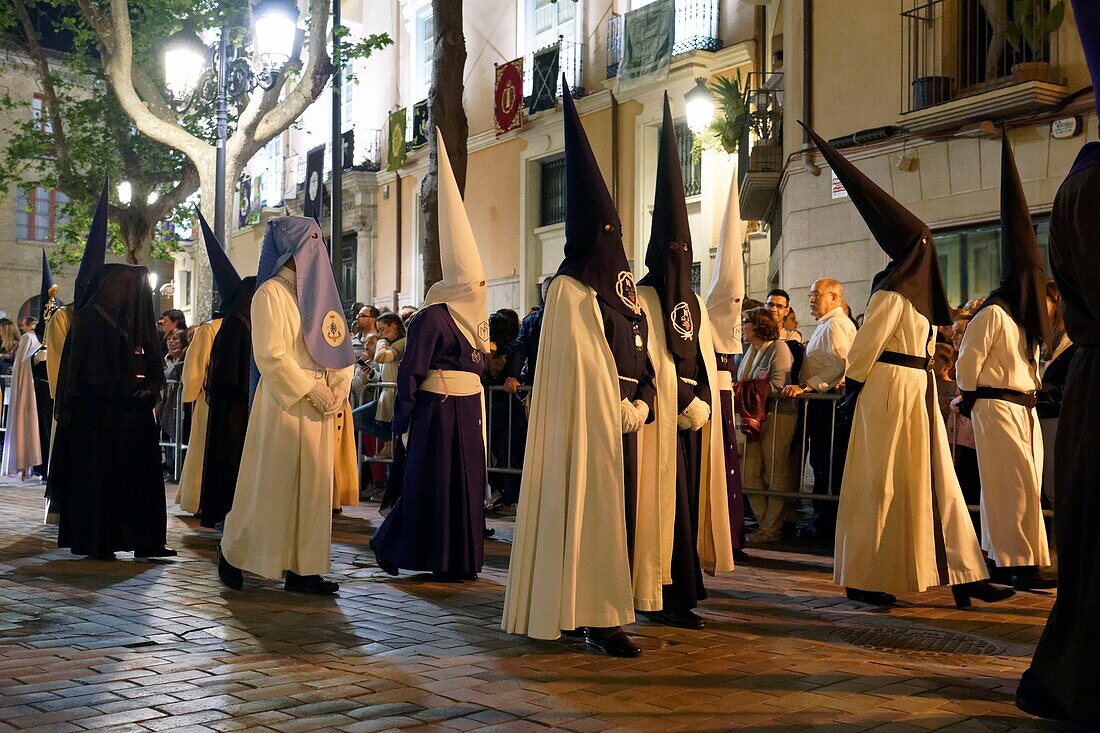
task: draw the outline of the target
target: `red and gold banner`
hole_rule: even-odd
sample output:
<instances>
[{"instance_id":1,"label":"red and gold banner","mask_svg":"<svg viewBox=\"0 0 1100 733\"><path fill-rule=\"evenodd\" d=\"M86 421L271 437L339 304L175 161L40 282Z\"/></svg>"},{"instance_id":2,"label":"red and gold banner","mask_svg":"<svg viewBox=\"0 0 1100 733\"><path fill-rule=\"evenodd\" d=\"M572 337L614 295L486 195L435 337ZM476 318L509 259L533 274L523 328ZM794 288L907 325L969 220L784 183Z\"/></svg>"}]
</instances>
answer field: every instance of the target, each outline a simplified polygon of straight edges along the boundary
<instances>
[{"instance_id":1,"label":"red and gold banner","mask_svg":"<svg viewBox=\"0 0 1100 733\"><path fill-rule=\"evenodd\" d=\"M499 136L522 125L523 84L523 57L496 67L496 80L494 96L496 134Z\"/></svg>"}]
</instances>

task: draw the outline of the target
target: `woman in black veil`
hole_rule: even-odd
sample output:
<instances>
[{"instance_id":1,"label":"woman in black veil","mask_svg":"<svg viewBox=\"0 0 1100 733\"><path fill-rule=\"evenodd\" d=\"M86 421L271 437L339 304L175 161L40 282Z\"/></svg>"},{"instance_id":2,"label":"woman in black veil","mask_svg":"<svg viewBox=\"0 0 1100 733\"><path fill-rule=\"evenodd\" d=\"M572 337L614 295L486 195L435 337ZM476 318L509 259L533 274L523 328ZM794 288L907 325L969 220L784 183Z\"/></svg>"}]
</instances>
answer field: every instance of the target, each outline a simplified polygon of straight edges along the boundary
<instances>
[{"instance_id":1,"label":"woman in black veil","mask_svg":"<svg viewBox=\"0 0 1100 733\"><path fill-rule=\"evenodd\" d=\"M157 429L152 410L164 378L156 330L152 296L146 268L120 264L103 265L90 289L92 294L76 311L63 355L56 402L58 429L49 490L60 515L58 545L79 554L111 559L116 551L133 551L136 557L163 557L177 554L166 547L166 505Z\"/></svg>"}]
</instances>

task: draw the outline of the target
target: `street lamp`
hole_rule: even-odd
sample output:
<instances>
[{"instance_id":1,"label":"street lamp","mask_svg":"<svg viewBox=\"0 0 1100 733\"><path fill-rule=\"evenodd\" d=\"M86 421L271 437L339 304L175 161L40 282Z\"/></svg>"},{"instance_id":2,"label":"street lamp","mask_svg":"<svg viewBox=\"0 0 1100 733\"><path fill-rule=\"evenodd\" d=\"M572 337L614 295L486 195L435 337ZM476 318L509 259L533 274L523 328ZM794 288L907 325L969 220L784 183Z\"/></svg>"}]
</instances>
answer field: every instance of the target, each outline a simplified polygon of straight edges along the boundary
<instances>
[{"instance_id":1,"label":"street lamp","mask_svg":"<svg viewBox=\"0 0 1100 733\"><path fill-rule=\"evenodd\" d=\"M227 19L223 16L218 41L207 48L192 30L184 29L173 35L164 48L164 69L170 104L177 113L185 113L200 101L214 101L216 112L216 167L214 227L216 238L225 244L225 179L228 106L230 101L237 103L256 88L271 89L278 81L284 66L290 57L297 39L298 7L292 0L260 0L253 8L255 27L253 38L261 67L257 72L235 46L230 46Z\"/></svg>"},{"instance_id":2,"label":"street lamp","mask_svg":"<svg viewBox=\"0 0 1100 733\"><path fill-rule=\"evenodd\" d=\"M129 181L122 181L117 186L118 201L124 206L128 206L131 202L132 198L132 187Z\"/></svg>"},{"instance_id":3,"label":"street lamp","mask_svg":"<svg viewBox=\"0 0 1100 733\"><path fill-rule=\"evenodd\" d=\"M695 134L702 133L713 119L715 112L715 105L713 95L706 85L706 79L702 77L697 77L695 86L685 95L687 123L690 130Z\"/></svg>"}]
</instances>

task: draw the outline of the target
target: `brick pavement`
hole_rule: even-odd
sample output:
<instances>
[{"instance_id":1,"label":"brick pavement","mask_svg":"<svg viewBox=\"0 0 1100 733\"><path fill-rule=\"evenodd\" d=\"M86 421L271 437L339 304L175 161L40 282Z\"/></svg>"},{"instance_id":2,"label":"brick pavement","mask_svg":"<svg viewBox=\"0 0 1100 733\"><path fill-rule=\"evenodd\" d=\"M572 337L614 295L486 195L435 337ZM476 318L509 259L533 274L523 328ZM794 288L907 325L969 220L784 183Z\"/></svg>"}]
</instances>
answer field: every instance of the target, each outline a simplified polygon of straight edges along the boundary
<instances>
[{"instance_id":1,"label":"brick pavement","mask_svg":"<svg viewBox=\"0 0 1100 733\"><path fill-rule=\"evenodd\" d=\"M336 599L286 594L276 584L249 578L244 592L229 592L218 583L213 561L217 536L169 505L169 540L180 558L157 563L103 562L77 558L55 548L55 528L42 526L41 484L0 483L0 730L213 731L536 730L795 730L992 731L1057 729L1016 711L1012 694L1051 606L1050 595L1020 594L1006 603L957 612L945 590L907 598L895 609L870 612L842 598L830 583L830 558L811 554L760 550L730 578L707 581L711 597L701 608L709 624L703 632L678 631L641 622L630 629L645 651L637 660L622 660L587 653L578 641L536 642L498 631L512 524L494 521L499 536L487 544L487 568L476 584L440 584L407 573L393 581L377 569L366 542L379 520L375 504L349 508L334 520L334 577L344 585Z\"/></svg>"}]
</instances>

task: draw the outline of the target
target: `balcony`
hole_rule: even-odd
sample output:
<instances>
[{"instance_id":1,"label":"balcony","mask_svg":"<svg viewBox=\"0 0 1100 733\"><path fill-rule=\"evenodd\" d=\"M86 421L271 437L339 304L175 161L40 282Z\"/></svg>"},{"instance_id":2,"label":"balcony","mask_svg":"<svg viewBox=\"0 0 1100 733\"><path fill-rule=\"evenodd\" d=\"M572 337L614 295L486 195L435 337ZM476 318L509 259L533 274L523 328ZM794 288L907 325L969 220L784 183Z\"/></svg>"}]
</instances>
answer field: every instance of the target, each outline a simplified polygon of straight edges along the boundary
<instances>
[{"instance_id":1,"label":"balcony","mask_svg":"<svg viewBox=\"0 0 1100 733\"><path fill-rule=\"evenodd\" d=\"M556 99L562 96L560 80L564 72L574 98L584 96L583 67L584 47L582 43L568 40L560 36L558 42L529 53L524 58L523 84L524 106L529 107L534 90L535 74L535 60L558 48L558 69L552 80L546 80L554 85Z\"/></svg>"},{"instance_id":2,"label":"balcony","mask_svg":"<svg viewBox=\"0 0 1100 733\"><path fill-rule=\"evenodd\" d=\"M1059 80L1060 47L1058 30L1066 0L1024 0L989 2L978 0L903 0L902 23L902 70L903 84L900 122L913 133L950 129L976 120L1004 118L1041 109L1059 102L1069 93Z\"/></svg>"},{"instance_id":3,"label":"balcony","mask_svg":"<svg viewBox=\"0 0 1100 733\"><path fill-rule=\"evenodd\" d=\"M722 49L722 43L718 36L719 0L675 0L675 19L674 42L672 53L674 57L696 50L715 51ZM623 56L623 39L624 21L631 13L623 15L614 15L608 20L607 71L607 78L613 78L618 75Z\"/></svg>"},{"instance_id":4,"label":"balcony","mask_svg":"<svg viewBox=\"0 0 1100 733\"><path fill-rule=\"evenodd\" d=\"M381 129L364 129L355 131L360 142L356 141L358 145L362 145L363 155L360 161L354 165L354 169L377 172L381 170L383 143L383 133Z\"/></svg>"},{"instance_id":5,"label":"balcony","mask_svg":"<svg viewBox=\"0 0 1100 733\"><path fill-rule=\"evenodd\" d=\"M748 115L748 123L739 151L739 201L742 219L748 221L764 220L771 210L782 177L784 165L782 138L783 75L779 73L764 73L752 72L747 76L745 98Z\"/></svg>"}]
</instances>

